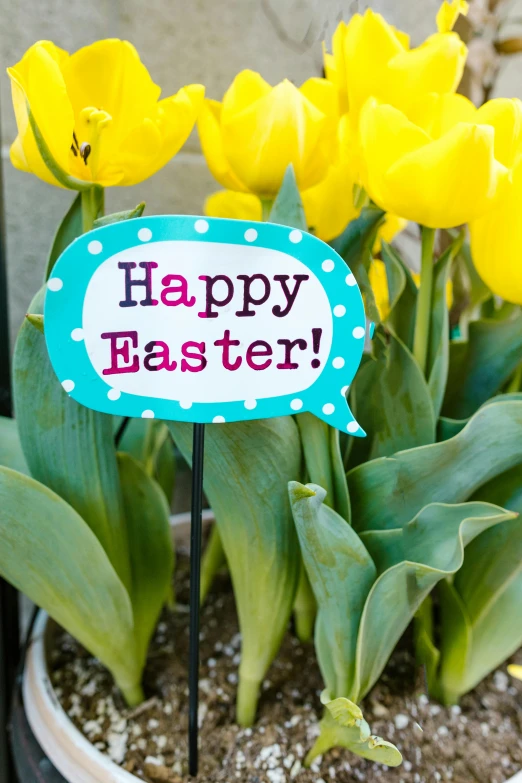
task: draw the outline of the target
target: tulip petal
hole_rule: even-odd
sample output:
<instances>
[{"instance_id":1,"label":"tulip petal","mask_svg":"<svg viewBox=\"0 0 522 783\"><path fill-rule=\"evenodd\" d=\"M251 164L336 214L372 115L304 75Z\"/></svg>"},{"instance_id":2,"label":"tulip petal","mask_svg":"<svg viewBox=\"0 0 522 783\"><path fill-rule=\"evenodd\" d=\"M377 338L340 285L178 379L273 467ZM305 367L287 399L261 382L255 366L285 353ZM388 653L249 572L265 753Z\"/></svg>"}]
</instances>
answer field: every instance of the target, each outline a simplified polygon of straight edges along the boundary
<instances>
[{"instance_id":1,"label":"tulip petal","mask_svg":"<svg viewBox=\"0 0 522 783\"><path fill-rule=\"evenodd\" d=\"M151 176L168 162L180 149L191 133L204 100L204 86L195 84L180 89L177 94L158 103L153 118L145 118L138 127L131 132L122 145L119 158L124 174L122 181L116 184L126 185L135 184Z\"/></svg>"},{"instance_id":2,"label":"tulip petal","mask_svg":"<svg viewBox=\"0 0 522 783\"><path fill-rule=\"evenodd\" d=\"M325 79L317 77L312 77L302 84L298 91L304 96L324 114L327 116L335 117L338 113L338 105L337 94L334 85Z\"/></svg>"},{"instance_id":3,"label":"tulip petal","mask_svg":"<svg viewBox=\"0 0 522 783\"><path fill-rule=\"evenodd\" d=\"M492 125L495 130L495 157L508 168L512 168L521 147L522 135L522 102L518 99L510 99L501 98L490 100L477 110L476 121L481 124Z\"/></svg>"},{"instance_id":4,"label":"tulip petal","mask_svg":"<svg viewBox=\"0 0 522 783\"><path fill-rule=\"evenodd\" d=\"M388 75L383 81L386 102L404 110L414 105L418 97L432 92L441 93L454 92L461 80L464 70L467 54L467 47L456 33L433 34L420 46L409 51L400 52L388 62Z\"/></svg>"},{"instance_id":5,"label":"tulip petal","mask_svg":"<svg viewBox=\"0 0 522 783\"><path fill-rule=\"evenodd\" d=\"M453 127L460 122L473 123L479 123L476 106L467 98L459 94L448 93L444 94L430 93L416 103L408 113L409 118L417 125L424 129L432 139L438 139Z\"/></svg>"},{"instance_id":6,"label":"tulip petal","mask_svg":"<svg viewBox=\"0 0 522 783\"><path fill-rule=\"evenodd\" d=\"M81 111L85 108L93 106L108 113L112 119L110 124L103 132L103 155L105 159L114 158L123 139L148 116L152 116L161 90L152 80L133 45L126 41L115 39L100 40L82 48L72 55L63 67L64 79L71 99L77 123Z\"/></svg>"},{"instance_id":7,"label":"tulip petal","mask_svg":"<svg viewBox=\"0 0 522 783\"><path fill-rule=\"evenodd\" d=\"M354 206L353 188L354 184L352 177L349 164L344 162L333 165L324 179L317 185L303 192L302 199L307 222L310 232L326 242L338 237L351 220L355 219L361 211Z\"/></svg>"},{"instance_id":8,"label":"tulip petal","mask_svg":"<svg viewBox=\"0 0 522 783\"><path fill-rule=\"evenodd\" d=\"M232 169L249 190L256 193L261 197L273 198L278 192L288 165L292 163L299 189L304 190L316 184L325 176L335 150L335 118L326 116L315 106L288 80L284 80L270 91L266 96L254 102L244 110L222 122L222 135L224 151Z\"/></svg>"},{"instance_id":9,"label":"tulip petal","mask_svg":"<svg viewBox=\"0 0 522 783\"><path fill-rule=\"evenodd\" d=\"M493 292L507 301L522 305L522 268L521 263L522 233L522 161L519 161L513 173L513 183L506 196L495 209L470 224L471 246L473 261L480 276Z\"/></svg>"},{"instance_id":10,"label":"tulip petal","mask_svg":"<svg viewBox=\"0 0 522 783\"><path fill-rule=\"evenodd\" d=\"M366 189L375 202L385 210L403 216L395 207L394 200L388 192L386 181L387 173L394 163L413 150L422 149L430 143L430 138L423 130L409 121L403 113L391 106L380 104L374 99L369 99L361 112L360 130L362 149L365 163L364 182Z\"/></svg>"},{"instance_id":11,"label":"tulip petal","mask_svg":"<svg viewBox=\"0 0 522 783\"><path fill-rule=\"evenodd\" d=\"M440 139L400 157L385 175L385 188L390 211L431 228L451 228L478 218L492 208L508 184L509 172L494 158L494 130L489 126L460 123Z\"/></svg>"},{"instance_id":12,"label":"tulip petal","mask_svg":"<svg viewBox=\"0 0 522 783\"><path fill-rule=\"evenodd\" d=\"M30 112L34 123L47 147L47 154L51 156L57 168L62 170L64 180L69 172L70 149L74 125L73 113L59 65L69 56L49 42L39 42L30 48L19 63L8 71L11 81L13 102L18 129L19 140L14 154L15 164L25 160L25 168L44 180L55 185L65 185L63 181L59 182L46 165L37 144L31 124ZM20 153L20 146L23 150L23 159Z\"/></svg>"},{"instance_id":13,"label":"tulip petal","mask_svg":"<svg viewBox=\"0 0 522 783\"><path fill-rule=\"evenodd\" d=\"M246 193L247 189L233 171L226 157L224 149L221 128L221 104L215 100L206 99L201 109L198 120L198 130L203 153L210 171L216 180L227 189Z\"/></svg>"},{"instance_id":14,"label":"tulip petal","mask_svg":"<svg viewBox=\"0 0 522 783\"><path fill-rule=\"evenodd\" d=\"M204 208L204 212L207 216L242 220L255 221L257 222L262 220L262 207L260 199L255 195L247 193L241 193L228 190L215 192L206 198Z\"/></svg>"},{"instance_id":15,"label":"tulip petal","mask_svg":"<svg viewBox=\"0 0 522 783\"><path fill-rule=\"evenodd\" d=\"M269 94L273 88L261 77L259 73L247 69L240 72L236 77L224 95L222 106L222 118L223 122L227 122L229 118L249 107L252 104Z\"/></svg>"}]
</instances>

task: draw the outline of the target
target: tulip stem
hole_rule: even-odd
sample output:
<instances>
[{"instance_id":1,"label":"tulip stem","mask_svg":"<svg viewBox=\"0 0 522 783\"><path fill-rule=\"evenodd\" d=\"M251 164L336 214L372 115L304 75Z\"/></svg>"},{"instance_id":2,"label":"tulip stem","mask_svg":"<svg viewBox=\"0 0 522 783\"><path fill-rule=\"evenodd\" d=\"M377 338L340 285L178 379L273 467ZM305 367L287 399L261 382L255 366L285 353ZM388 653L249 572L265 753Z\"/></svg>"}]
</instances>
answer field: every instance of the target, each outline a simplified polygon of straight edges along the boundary
<instances>
[{"instance_id":1,"label":"tulip stem","mask_svg":"<svg viewBox=\"0 0 522 783\"><path fill-rule=\"evenodd\" d=\"M262 211L262 222L268 222L270 217L274 201L271 199L261 199Z\"/></svg>"},{"instance_id":2,"label":"tulip stem","mask_svg":"<svg viewBox=\"0 0 522 783\"><path fill-rule=\"evenodd\" d=\"M427 366L432 296L433 278L433 255L435 236L435 230L421 226L421 233L422 246L421 257L420 289L418 294L414 337L413 354L424 375Z\"/></svg>"},{"instance_id":3,"label":"tulip stem","mask_svg":"<svg viewBox=\"0 0 522 783\"><path fill-rule=\"evenodd\" d=\"M102 187L94 185L92 188L81 192L82 218L82 222L83 234L93 229L94 221L104 212L104 191Z\"/></svg>"}]
</instances>

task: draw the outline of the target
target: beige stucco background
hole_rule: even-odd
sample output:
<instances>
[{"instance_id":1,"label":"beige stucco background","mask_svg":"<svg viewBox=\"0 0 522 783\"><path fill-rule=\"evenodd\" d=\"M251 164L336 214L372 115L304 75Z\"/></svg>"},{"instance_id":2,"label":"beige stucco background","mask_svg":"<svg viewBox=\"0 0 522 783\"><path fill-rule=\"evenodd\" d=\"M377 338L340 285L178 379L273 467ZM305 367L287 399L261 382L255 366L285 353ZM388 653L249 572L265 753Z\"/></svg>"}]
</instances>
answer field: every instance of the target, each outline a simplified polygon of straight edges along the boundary
<instances>
[{"instance_id":1,"label":"beige stucco background","mask_svg":"<svg viewBox=\"0 0 522 783\"><path fill-rule=\"evenodd\" d=\"M12 169L8 155L9 144L16 134L5 67L17 62L28 46L40 39L50 39L70 52L99 38L118 37L131 40L166 97L188 82L205 83L209 97L220 98L234 75L246 66L259 71L272 84L286 76L298 83L321 72L321 38L333 30L337 21L371 5L390 21L410 33L415 44L435 30L435 15L440 0L286 0L0 0L0 85L2 148L6 217L11 339L15 335L31 298L41 284L46 255L56 227L72 199L71 193L42 183L35 178ZM201 156L197 137L194 133L183 150L166 168L150 180L133 188L112 190L107 196L108 211L127 208L145 199L148 213L200 213L205 196L217 188ZM519 55L506 60L494 93L522 97L522 62ZM517 0L509 12L514 18L522 15L522 0ZM516 28L507 24L506 35Z\"/></svg>"}]
</instances>

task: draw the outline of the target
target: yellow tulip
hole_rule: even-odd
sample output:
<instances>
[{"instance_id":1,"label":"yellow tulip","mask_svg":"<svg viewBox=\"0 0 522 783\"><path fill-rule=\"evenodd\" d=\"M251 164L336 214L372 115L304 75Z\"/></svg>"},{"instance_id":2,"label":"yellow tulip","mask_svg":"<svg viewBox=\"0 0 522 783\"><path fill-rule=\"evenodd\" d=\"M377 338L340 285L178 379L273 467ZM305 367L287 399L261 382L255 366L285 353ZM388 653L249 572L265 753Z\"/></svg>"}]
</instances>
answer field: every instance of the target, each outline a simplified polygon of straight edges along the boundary
<instances>
[{"instance_id":1,"label":"yellow tulip","mask_svg":"<svg viewBox=\"0 0 522 783\"><path fill-rule=\"evenodd\" d=\"M432 35L421 46L412 49L407 35L388 24L380 14L367 10L364 15L355 14L348 24L341 22L333 35L332 54L325 53L325 75L337 88L340 112L349 111L356 128L360 112L368 97L372 97L390 104L406 112L426 93L454 93L461 79L467 55L467 48L456 33L443 32Z\"/></svg>"},{"instance_id":2,"label":"yellow tulip","mask_svg":"<svg viewBox=\"0 0 522 783\"><path fill-rule=\"evenodd\" d=\"M374 259L370 267L369 274L369 279L378 311L382 321L386 319L390 312L389 291L385 265L384 262L378 259ZM446 300L448 308L451 308L453 301L453 286L449 279L446 288ZM412 278L418 288L420 284L420 275L411 271Z\"/></svg>"},{"instance_id":3,"label":"yellow tulip","mask_svg":"<svg viewBox=\"0 0 522 783\"><path fill-rule=\"evenodd\" d=\"M366 165L365 186L370 196L381 208L430 228L450 228L476 219L487 213L508 190L512 167L521 132L522 104L518 101L500 99L489 102L478 110L464 96L431 94L419 101L410 114L411 119L394 107L370 98L363 108L360 125L361 143Z\"/></svg>"},{"instance_id":4,"label":"yellow tulip","mask_svg":"<svg viewBox=\"0 0 522 783\"><path fill-rule=\"evenodd\" d=\"M439 33L444 33L452 30L460 15L467 16L469 9L469 3L465 0L445 0L442 4L437 15L437 26Z\"/></svg>"},{"instance_id":5,"label":"yellow tulip","mask_svg":"<svg viewBox=\"0 0 522 783\"><path fill-rule=\"evenodd\" d=\"M303 191L319 183L325 176L336 154L337 105L335 88L325 79L311 78L299 89L286 79L273 88L257 73L247 70L238 74L225 94L222 102L206 100L198 121L198 125L202 148L210 170L219 183L229 190L254 193L262 199L271 200L278 194L287 167L292 163L299 188Z\"/></svg>"},{"instance_id":6,"label":"yellow tulip","mask_svg":"<svg viewBox=\"0 0 522 783\"><path fill-rule=\"evenodd\" d=\"M162 167L178 152L192 130L204 97L204 87L190 84L175 95L159 101L160 88L154 84L134 47L129 42L112 39L97 42L70 55L47 41L38 42L29 49L17 65L8 69L18 130L18 135L11 148L11 161L16 168L32 173L51 184L81 190L97 185L106 186L135 184L149 177Z\"/></svg>"},{"instance_id":7,"label":"yellow tulip","mask_svg":"<svg viewBox=\"0 0 522 783\"><path fill-rule=\"evenodd\" d=\"M509 674L519 680L522 680L522 665L510 664L507 668Z\"/></svg>"},{"instance_id":8,"label":"yellow tulip","mask_svg":"<svg viewBox=\"0 0 522 783\"><path fill-rule=\"evenodd\" d=\"M521 259L522 237L522 157L513 170L513 185L506 196L493 211L470 224L471 248L474 264L480 276L492 292L510 302L522 305L522 264Z\"/></svg>"}]
</instances>

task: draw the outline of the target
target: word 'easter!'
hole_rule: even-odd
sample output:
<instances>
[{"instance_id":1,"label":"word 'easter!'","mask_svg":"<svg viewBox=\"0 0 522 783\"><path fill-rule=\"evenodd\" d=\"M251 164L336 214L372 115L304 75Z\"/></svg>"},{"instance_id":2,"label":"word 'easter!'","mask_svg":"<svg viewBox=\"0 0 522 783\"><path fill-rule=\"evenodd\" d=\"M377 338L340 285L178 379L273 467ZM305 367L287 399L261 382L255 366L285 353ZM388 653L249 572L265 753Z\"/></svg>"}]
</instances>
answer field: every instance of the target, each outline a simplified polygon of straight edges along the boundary
<instances>
[{"instance_id":1,"label":"word 'easter!'","mask_svg":"<svg viewBox=\"0 0 522 783\"><path fill-rule=\"evenodd\" d=\"M155 261L133 262L119 262L117 267L123 271L123 295L119 303L120 308L148 307L195 308L199 319L215 319L230 309L230 305L239 289L241 305L232 314L239 319L255 317L259 308L266 304L273 294L277 295L277 304L269 304L271 317L282 320L290 314L303 285L311 278L308 274L275 274L271 279L263 273L237 275L234 279L224 274L198 276L201 298L198 309L198 297L189 288L189 281L182 274L168 274L162 277L160 292L153 284L153 271L159 266ZM105 331L99 336L108 343L111 364L103 370L103 376L139 372L142 366L147 371L175 371L195 373L203 371L208 364L206 340L185 340L180 347L180 356L174 357L171 347L164 339L149 340L142 346L138 330ZM234 372L244 365L255 371L264 371L274 363L278 370L294 370L299 368L299 361L307 360L314 369L320 368L319 353L323 328L306 329L307 335L293 338L283 335L272 344L265 339L256 339L240 351L241 341L226 327L212 344L217 349L223 369ZM135 271L138 265L143 271L139 277Z\"/></svg>"}]
</instances>

